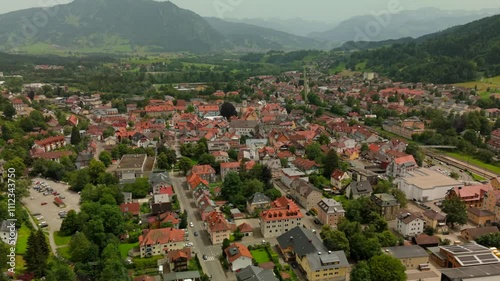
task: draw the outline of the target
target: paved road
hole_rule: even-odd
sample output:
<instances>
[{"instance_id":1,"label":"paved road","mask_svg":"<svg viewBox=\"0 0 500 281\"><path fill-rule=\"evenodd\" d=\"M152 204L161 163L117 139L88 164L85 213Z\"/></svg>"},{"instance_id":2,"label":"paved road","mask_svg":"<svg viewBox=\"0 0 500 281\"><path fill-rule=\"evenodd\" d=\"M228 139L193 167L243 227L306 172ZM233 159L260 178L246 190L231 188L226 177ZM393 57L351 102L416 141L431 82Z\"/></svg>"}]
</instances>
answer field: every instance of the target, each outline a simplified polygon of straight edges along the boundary
<instances>
[{"instance_id":1,"label":"paved road","mask_svg":"<svg viewBox=\"0 0 500 281\"><path fill-rule=\"evenodd\" d=\"M170 172L169 175L172 181L172 184L179 200L181 209L187 211L188 217L188 222L193 222L193 227L188 226L189 238L188 236L189 241L193 243L192 251L198 255L203 270L207 275L211 276L213 281L226 280L236 280L233 273L225 273L218 259L222 252L221 247L223 245L212 245L210 241L206 230L200 216L195 207L194 202L190 197L189 193L185 187L185 178L174 172ZM206 255L209 259L203 260L202 255ZM199 236L194 236L194 232L198 232Z\"/></svg>"}]
</instances>

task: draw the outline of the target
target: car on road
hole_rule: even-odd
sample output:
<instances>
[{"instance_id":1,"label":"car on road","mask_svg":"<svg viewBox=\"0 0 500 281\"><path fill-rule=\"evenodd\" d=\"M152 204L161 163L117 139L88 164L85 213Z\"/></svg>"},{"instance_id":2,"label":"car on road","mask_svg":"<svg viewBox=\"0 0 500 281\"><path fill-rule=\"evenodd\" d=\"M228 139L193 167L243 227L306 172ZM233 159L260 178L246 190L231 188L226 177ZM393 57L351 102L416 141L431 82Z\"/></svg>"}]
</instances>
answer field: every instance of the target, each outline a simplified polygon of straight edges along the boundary
<instances>
[{"instance_id":1,"label":"car on road","mask_svg":"<svg viewBox=\"0 0 500 281\"><path fill-rule=\"evenodd\" d=\"M41 215L41 213L33 213L32 215L36 217Z\"/></svg>"},{"instance_id":2,"label":"car on road","mask_svg":"<svg viewBox=\"0 0 500 281\"><path fill-rule=\"evenodd\" d=\"M40 224L38 225L42 228L48 227L48 224L46 223L44 224Z\"/></svg>"},{"instance_id":3,"label":"car on road","mask_svg":"<svg viewBox=\"0 0 500 281\"><path fill-rule=\"evenodd\" d=\"M298 264L296 262L292 262L292 266L294 269L298 267Z\"/></svg>"},{"instance_id":4,"label":"car on road","mask_svg":"<svg viewBox=\"0 0 500 281\"><path fill-rule=\"evenodd\" d=\"M42 206L47 205L47 202L42 202L41 204Z\"/></svg>"},{"instance_id":5,"label":"car on road","mask_svg":"<svg viewBox=\"0 0 500 281\"><path fill-rule=\"evenodd\" d=\"M193 227L194 226L193 222L190 222L190 227Z\"/></svg>"},{"instance_id":6,"label":"car on road","mask_svg":"<svg viewBox=\"0 0 500 281\"><path fill-rule=\"evenodd\" d=\"M184 245L187 247L192 247L194 244L191 242L187 243Z\"/></svg>"},{"instance_id":7,"label":"car on road","mask_svg":"<svg viewBox=\"0 0 500 281\"><path fill-rule=\"evenodd\" d=\"M56 191L55 191L51 193L53 194L52 195L56 196L60 194Z\"/></svg>"},{"instance_id":8,"label":"car on road","mask_svg":"<svg viewBox=\"0 0 500 281\"><path fill-rule=\"evenodd\" d=\"M205 255L202 256L203 260L207 260L209 258Z\"/></svg>"},{"instance_id":9,"label":"car on road","mask_svg":"<svg viewBox=\"0 0 500 281\"><path fill-rule=\"evenodd\" d=\"M65 199L65 196L61 195L59 195L60 200L61 199Z\"/></svg>"},{"instance_id":10,"label":"car on road","mask_svg":"<svg viewBox=\"0 0 500 281\"><path fill-rule=\"evenodd\" d=\"M37 221L38 219L39 221L44 219L44 217L40 215L40 216L37 217Z\"/></svg>"},{"instance_id":11,"label":"car on road","mask_svg":"<svg viewBox=\"0 0 500 281\"><path fill-rule=\"evenodd\" d=\"M194 232L194 236L198 236L198 232Z\"/></svg>"},{"instance_id":12,"label":"car on road","mask_svg":"<svg viewBox=\"0 0 500 281\"><path fill-rule=\"evenodd\" d=\"M314 223L319 225L320 224L322 223L317 219L314 219Z\"/></svg>"}]
</instances>

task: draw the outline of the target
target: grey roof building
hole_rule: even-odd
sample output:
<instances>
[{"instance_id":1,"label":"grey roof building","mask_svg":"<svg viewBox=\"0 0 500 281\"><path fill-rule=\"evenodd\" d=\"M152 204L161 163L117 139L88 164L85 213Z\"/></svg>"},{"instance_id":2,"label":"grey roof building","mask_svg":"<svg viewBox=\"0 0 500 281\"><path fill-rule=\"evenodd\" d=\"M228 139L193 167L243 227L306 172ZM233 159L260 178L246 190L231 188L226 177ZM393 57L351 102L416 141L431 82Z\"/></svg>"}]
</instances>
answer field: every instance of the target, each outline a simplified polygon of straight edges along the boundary
<instances>
[{"instance_id":1,"label":"grey roof building","mask_svg":"<svg viewBox=\"0 0 500 281\"><path fill-rule=\"evenodd\" d=\"M236 273L237 281L278 281L279 279L275 276L273 271L269 269L265 269L251 265L242 269L238 272Z\"/></svg>"},{"instance_id":2,"label":"grey roof building","mask_svg":"<svg viewBox=\"0 0 500 281\"><path fill-rule=\"evenodd\" d=\"M478 265L473 267L469 267L449 268L441 270L441 280L445 281L449 281L482 280L487 281L500 280L500 264L491 264L489 265Z\"/></svg>"},{"instance_id":3,"label":"grey roof building","mask_svg":"<svg viewBox=\"0 0 500 281\"><path fill-rule=\"evenodd\" d=\"M271 199L264 194L260 192L256 192L255 194L250 197L247 201L247 211L251 214L260 209L260 210L265 209L270 207Z\"/></svg>"},{"instance_id":4,"label":"grey roof building","mask_svg":"<svg viewBox=\"0 0 500 281\"><path fill-rule=\"evenodd\" d=\"M422 257L429 257L429 254L421 247L417 245L411 245L407 246L401 246L387 247L383 248L384 252L391 255L392 256L397 259L415 258Z\"/></svg>"},{"instance_id":5,"label":"grey roof building","mask_svg":"<svg viewBox=\"0 0 500 281\"><path fill-rule=\"evenodd\" d=\"M329 251L322 242L311 230L298 226L277 237L278 245L284 256L286 261L295 260L297 261L308 279L309 280L313 279L318 274L323 275L333 271L336 272L336 276L331 276L332 280L345 280L347 269L350 266L343 251Z\"/></svg>"},{"instance_id":6,"label":"grey roof building","mask_svg":"<svg viewBox=\"0 0 500 281\"><path fill-rule=\"evenodd\" d=\"M190 279L191 280L200 280L200 275L199 271L186 271L184 272L173 272L166 274L163 275L163 281L182 281Z\"/></svg>"},{"instance_id":7,"label":"grey roof building","mask_svg":"<svg viewBox=\"0 0 500 281\"><path fill-rule=\"evenodd\" d=\"M365 181L354 181L350 183L346 189L346 195L349 197L353 196L351 197L354 199L365 196L370 196L373 191L372 187L369 181L367 180L363 180Z\"/></svg>"}]
</instances>

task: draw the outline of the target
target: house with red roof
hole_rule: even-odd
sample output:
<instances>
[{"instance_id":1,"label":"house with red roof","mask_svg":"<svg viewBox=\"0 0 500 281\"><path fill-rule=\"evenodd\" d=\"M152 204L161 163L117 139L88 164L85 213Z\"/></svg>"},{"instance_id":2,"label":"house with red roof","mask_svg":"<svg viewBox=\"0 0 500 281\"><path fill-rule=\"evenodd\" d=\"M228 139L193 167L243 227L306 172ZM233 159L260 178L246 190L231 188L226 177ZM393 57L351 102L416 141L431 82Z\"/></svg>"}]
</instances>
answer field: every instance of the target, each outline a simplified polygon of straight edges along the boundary
<instances>
[{"instance_id":1,"label":"house with red roof","mask_svg":"<svg viewBox=\"0 0 500 281\"><path fill-rule=\"evenodd\" d=\"M206 230L208 231L209 237L212 244L221 244L224 239L230 239L231 232L231 228L223 213L216 211L209 213L205 219Z\"/></svg>"},{"instance_id":2,"label":"house with red roof","mask_svg":"<svg viewBox=\"0 0 500 281\"><path fill-rule=\"evenodd\" d=\"M229 156L227 152L223 151L215 151L211 153L215 158L216 162L228 162L229 160Z\"/></svg>"},{"instance_id":3,"label":"house with red roof","mask_svg":"<svg viewBox=\"0 0 500 281\"><path fill-rule=\"evenodd\" d=\"M284 196L279 198L272 202L270 208L261 212L259 216L260 225L262 234L265 238L278 236L288 231L293 228L302 224L302 218L305 216L301 213L300 209L293 200L287 198Z\"/></svg>"},{"instance_id":4,"label":"house with red roof","mask_svg":"<svg viewBox=\"0 0 500 281\"><path fill-rule=\"evenodd\" d=\"M210 117L219 116L220 114L220 109L218 105L214 104L210 104L208 105L199 105L197 109L198 115L201 117Z\"/></svg>"},{"instance_id":5,"label":"house with red roof","mask_svg":"<svg viewBox=\"0 0 500 281\"><path fill-rule=\"evenodd\" d=\"M332 187L336 189L342 189L342 182L346 180L350 179L350 177L348 173L343 171L339 169L335 169L332 173L330 180L331 184Z\"/></svg>"},{"instance_id":6,"label":"house with red roof","mask_svg":"<svg viewBox=\"0 0 500 281\"><path fill-rule=\"evenodd\" d=\"M177 272L188 271L188 267L189 261L192 257L191 252L191 248L185 248L179 250L169 251L167 254L167 261L169 265L170 272Z\"/></svg>"},{"instance_id":7,"label":"house with red roof","mask_svg":"<svg viewBox=\"0 0 500 281\"><path fill-rule=\"evenodd\" d=\"M410 172L418 168L418 166L413 156L412 155L404 154L406 155L395 158L391 161L387 167L386 171L387 175L394 178L398 177L402 177L406 175L407 172Z\"/></svg>"},{"instance_id":8,"label":"house with red roof","mask_svg":"<svg viewBox=\"0 0 500 281\"><path fill-rule=\"evenodd\" d=\"M189 187L191 191L193 191L200 188L208 189L209 185L209 182L201 178L198 174L193 173L186 177L188 186Z\"/></svg>"},{"instance_id":9,"label":"house with red roof","mask_svg":"<svg viewBox=\"0 0 500 281\"><path fill-rule=\"evenodd\" d=\"M159 229L149 229L143 230L143 234L139 238L139 243L140 255L142 258L149 257L162 254L168 251L183 249L185 245L184 244L186 234L184 230L180 229L172 228L163 228Z\"/></svg>"},{"instance_id":10,"label":"house with red roof","mask_svg":"<svg viewBox=\"0 0 500 281\"><path fill-rule=\"evenodd\" d=\"M41 140L36 140L34 145L33 145L32 149L40 149L44 152L52 151L65 146L66 144L65 137L63 136L53 136L55 137L51 137Z\"/></svg>"},{"instance_id":11,"label":"house with red roof","mask_svg":"<svg viewBox=\"0 0 500 281\"><path fill-rule=\"evenodd\" d=\"M169 228L170 227L178 228L179 226L180 220L177 214L172 212L164 212L166 213L157 214L159 215L149 217L148 220L149 228L160 228L162 225L166 224L170 224Z\"/></svg>"},{"instance_id":12,"label":"house with red roof","mask_svg":"<svg viewBox=\"0 0 500 281\"><path fill-rule=\"evenodd\" d=\"M128 213L134 216L138 216L140 213L140 204L138 203L124 203L120 205L120 208L123 214Z\"/></svg>"},{"instance_id":13,"label":"house with red roof","mask_svg":"<svg viewBox=\"0 0 500 281\"><path fill-rule=\"evenodd\" d=\"M243 268L252 265L252 261L253 257L247 247L238 243L234 243L227 247L224 251L226 255L226 258L231 270L234 272L238 271Z\"/></svg>"},{"instance_id":14,"label":"house with red roof","mask_svg":"<svg viewBox=\"0 0 500 281\"><path fill-rule=\"evenodd\" d=\"M220 168L221 178L224 179L226 175L230 172L234 172L238 173L240 169L240 162L226 162L220 164Z\"/></svg>"},{"instance_id":15,"label":"house with red roof","mask_svg":"<svg viewBox=\"0 0 500 281\"><path fill-rule=\"evenodd\" d=\"M458 197L470 208L474 207L479 208L483 208L484 198L485 200L485 195L489 192L493 190L493 188L490 183L486 184L474 185L460 187L456 187L451 189L447 192L446 198L450 198L456 196Z\"/></svg>"},{"instance_id":16,"label":"house with red roof","mask_svg":"<svg viewBox=\"0 0 500 281\"><path fill-rule=\"evenodd\" d=\"M245 223L240 224L237 228L244 236L248 237L253 236L253 227L249 224L245 222Z\"/></svg>"},{"instance_id":17,"label":"house with red roof","mask_svg":"<svg viewBox=\"0 0 500 281\"><path fill-rule=\"evenodd\" d=\"M202 179L207 181L210 182L214 182L216 179L216 172L214 168L209 165L197 165L193 167L192 166L191 173L196 174L202 178Z\"/></svg>"},{"instance_id":18,"label":"house with red roof","mask_svg":"<svg viewBox=\"0 0 500 281\"><path fill-rule=\"evenodd\" d=\"M302 171L307 175L309 175L318 171L319 167L319 166L315 161L303 158L297 158L296 160L291 163L297 168Z\"/></svg>"}]
</instances>

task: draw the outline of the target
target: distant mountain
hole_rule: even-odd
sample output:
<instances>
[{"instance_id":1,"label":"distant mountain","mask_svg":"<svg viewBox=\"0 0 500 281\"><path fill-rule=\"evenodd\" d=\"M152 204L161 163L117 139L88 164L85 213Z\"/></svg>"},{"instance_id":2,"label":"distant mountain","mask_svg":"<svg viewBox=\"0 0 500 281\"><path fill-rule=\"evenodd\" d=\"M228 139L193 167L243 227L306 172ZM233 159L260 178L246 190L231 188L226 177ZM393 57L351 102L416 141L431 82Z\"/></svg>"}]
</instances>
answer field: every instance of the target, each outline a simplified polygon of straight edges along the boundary
<instances>
[{"instance_id":1,"label":"distant mountain","mask_svg":"<svg viewBox=\"0 0 500 281\"><path fill-rule=\"evenodd\" d=\"M337 42L360 41L379 41L409 37L416 38L428 34L437 32L448 28L454 26L463 24L489 16L500 13L500 9L475 11L446 11L434 8L421 8L423 9L405 11L391 15L387 25L384 21L379 21L372 15L366 15L354 17L342 22L334 28L324 32L311 33L308 37L324 40L329 40ZM381 17L385 20L385 16Z\"/></svg>"},{"instance_id":2,"label":"distant mountain","mask_svg":"<svg viewBox=\"0 0 500 281\"><path fill-rule=\"evenodd\" d=\"M226 19L226 21L244 23L262 27L284 32L295 35L304 37L314 32L323 32L328 30L334 27L337 23L329 23L318 21L313 21L305 20L301 18L286 19L270 18L252 18L236 19L230 18L232 19Z\"/></svg>"},{"instance_id":3,"label":"distant mountain","mask_svg":"<svg viewBox=\"0 0 500 281\"><path fill-rule=\"evenodd\" d=\"M450 28L444 31L424 36L403 44L399 43L392 46L373 50L355 52L350 56L349 69L361 62L366 62L366 68L397 80L410 81L416 82L420 81L438 83L452 83L475 80L478 75L488 77L500 75L500 15L495 15L467 24Z\"/></svg>"},{"instance_id":4,"label":"distant mountain","mask_svg":"<svg viewBox=\"0 0 500 281\"><path fill-rule=\"evenodd\" d=\"M138 50L156 52L186 51L195 52L216 52L226 50L258 51L274 49L279 50L308 49L322 47L318 41L270 29L246 24L227 22L216 19L205 19L191 11L180 8L170 2L158 2L151 0L75 0L68 4L60 5L46 11L42 8L34 8L8 13L0 16L0 51L15 51L36 52L42 48L69 51L96 52L130 52ZM33 19L33 15L47 16L48 20L43 26L39 27L35 24L41 19Z\"/></svg>"},{"instance_id":5,"label":"distant mountain","mask_svg":"<svg viewBox=\"0 0 500 281\"><path fill-rule=\"evenodd\" d=\"M310 49L319 49L326 48L325 44L317 40L309 38L294 35L280 31L249 24L225 21L218 18L205 18L206 21L217 31L224 36L226 49L235 49L243 51L276 50L287 50Z\"/></svg>"}]
</instances>

